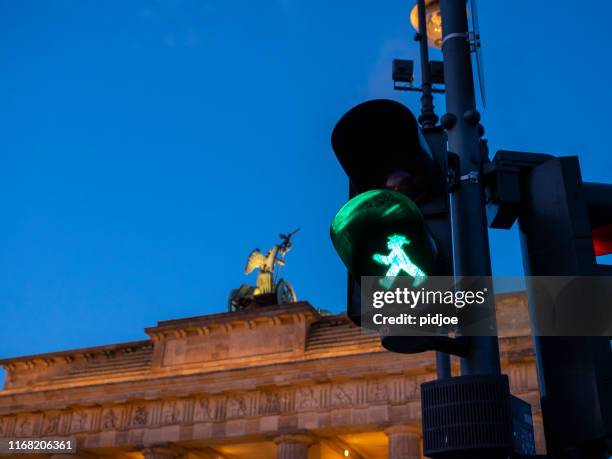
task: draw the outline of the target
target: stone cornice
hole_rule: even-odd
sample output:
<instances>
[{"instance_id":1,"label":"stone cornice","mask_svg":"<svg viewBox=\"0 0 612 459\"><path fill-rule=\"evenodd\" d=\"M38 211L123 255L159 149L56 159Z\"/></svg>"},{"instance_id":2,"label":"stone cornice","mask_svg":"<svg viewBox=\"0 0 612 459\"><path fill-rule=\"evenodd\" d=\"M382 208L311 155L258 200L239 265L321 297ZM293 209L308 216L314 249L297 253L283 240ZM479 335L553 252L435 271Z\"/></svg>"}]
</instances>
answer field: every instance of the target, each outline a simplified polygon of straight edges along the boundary
<instances>
[{"instance_id":1,"label":"stone cornice","mask_svg":"<svg viewBox=\"0 0 612 459\"><path fill-rule=\"evenodd\" d=\"M142 340L138 341L128 342L99 346L56 352L37 354L4 359L0 359L0 365L9 370L21 366L28 368L32 368L35 366L49 366L58 363L70 363L77 359L90 360L98 356L110 358L122 353L126 354L154 348L151 340Z\"/></svg>"},{"instance_id":2,"label":"stone cornice","mask_svg":"<svg viewBox=\"0 0 612 459\"><path fill-rule=\"evenodd\" d=\"M158 322L157 326L146 328L145 332L154 340L175 337L179 338L191 335L208 335L212 329L228 332L232 331L235 326L244 326L250 330L260 324L268 323L277 324L286 319L299 322L318 320L322 316L307 302L299 302L292 304L268 306L250 310L227 313L227 312L194 317L163 321Z\"/></svg>"},{"instance_id":3,"label":"stone cornice","mask_svg":"<svg viewBox=\"0 0 612 459\"><path fill-rule=\"evenodd\" d=\"M45 409L66 407L81 404L85 400L95 396L98 403L104 403L133 399L136 395L146 399L158 398L162 387L164 393L169 396L181 396L192 393L219 393L249 390L260 387L279 387L306 384L314 382L345 381L363 377L374 377L378 374L402 374L415 375L424 374L434 371L433 354L428 353L399 356L382 349L376 351L357 355L335 356L326 356L319 359L297 360L276 364L204 373L200 372L158 375L146 374L120 381L106 381L102 379L98 382L74 383L69 382L63 385L44 387L11 389L0 391L0 414L8 412L16 405L35 405ZM376 365L372 365L372 360L376 360Z\"/></svg>"},{"instance_id":4,"label":"stone cornice","mask_svg":"<svg viewBox=\"0 0 612 459\"><path fill-rule=\"evenodd\" d=\"M181 386L189 387L195 384L203 389L216 382L229 388L235 386L239 387L248 381L253 381L248 385L257 384L269 385L286 384L300 379L300 375L308 373L311 380L325 380L331 378L350 378L358 374L366 375L377 372L417 374L435 370L432 353L405 355L392 354L377 345L370 349L364 347L358 355L353 352L339 353L306 354L300 358L279 362L225 370L205 371L201 368L194 368L190 370L183 368L178 372L153 373L149 370L136 374L121 374L111 377L93 377L82 380L67 380L59 383L0 390L0 413L8 401L23 397L47 399L51 393L58 394L52 396L54 400L65 399L69 400L78 399L87 392L98 391L104 386L104 394L110 396L116 392L118 398L133 391L132 386L137 383L141 391L171 383L180 392L191 389L180 389ZM534 359L531 336L500 340L502 361L510 364L533 363ZM374 368L370 365L374 358L377 363Z\"/></svg>"}]
</instances>

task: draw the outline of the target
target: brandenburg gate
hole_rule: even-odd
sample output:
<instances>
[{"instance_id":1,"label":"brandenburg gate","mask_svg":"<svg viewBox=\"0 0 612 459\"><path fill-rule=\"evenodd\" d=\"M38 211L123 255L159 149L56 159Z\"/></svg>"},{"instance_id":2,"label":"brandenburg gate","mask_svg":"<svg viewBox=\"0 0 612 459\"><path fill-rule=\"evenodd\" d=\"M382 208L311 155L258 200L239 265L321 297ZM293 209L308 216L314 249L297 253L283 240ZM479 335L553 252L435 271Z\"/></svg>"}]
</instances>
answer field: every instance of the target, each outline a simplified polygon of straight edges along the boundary
<instances>
[{"instance_id":1,"label":"brandenburg gate","mask_svg":"<svg viewBox=\"0 0 612 459\"><path fill-rule=\"evenodd\" d=\"M434 353L403 355L391 353L381 347L379 337L354 326L345 315L324 314L306 302L297 301L290 285L282 280L274 287L269 279L258 279L258 287L244 286L231 293L229 312L159 322L156 326L145 329L147 340L0 360L6 371L6 382L0 393L0 438L67 436L76 438L79 458L148 459L418 459L422 457L420 426L420 383L436 378ZM529 323L522 328L514 324L514 337L500 337L503 371L510 376L512 393L532 404L538 451L544 449L538 389ZM510 320L527 307L524 293L497 295L498 318ZM254 262L266 274L265 262L273 268L275 262L258 251L249 257L248 269ZM242 299L254 293L260 298L276 298L256 307L240 307ZM281 244L272 255L284 255Z\"/></svg>"}]
</instances>

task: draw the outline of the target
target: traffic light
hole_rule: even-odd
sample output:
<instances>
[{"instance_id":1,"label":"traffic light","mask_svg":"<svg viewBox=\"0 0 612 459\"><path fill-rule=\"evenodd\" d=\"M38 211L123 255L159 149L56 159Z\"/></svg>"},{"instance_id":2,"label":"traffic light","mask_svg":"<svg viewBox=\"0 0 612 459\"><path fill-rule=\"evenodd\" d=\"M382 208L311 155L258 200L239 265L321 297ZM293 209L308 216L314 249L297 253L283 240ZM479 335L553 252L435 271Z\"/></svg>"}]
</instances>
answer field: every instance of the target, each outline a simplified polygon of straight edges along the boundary
<instances>
[{"instance_id":1,"label":"traffic light","mask_svg":"<svg viewBox=\"0 0 612 459\"><path fill-rule=\"evenodd\" d=\"M414 115L404 105L391 100L379 99L365 102L351 109L339 120L332 133L332 147L340 163L347 174L357 194L374 189L390 188L402 192L417 203L422 202L434 184L431 179L436 172L436 166L431 150L419 128Z\"/></svg>"},{"instance_id":2,"label":"traffic light","mask_svg":"<svg viewBox=\"0 0 612 459\"><path fill-rule=\"evenodd\" d=\"M577 321L568 325L571 332L583 323L591 327L599 324L596 315L609 310L609 295L598 293L609 289L610 280L599 276L611 275L611 266L598 264L596 256L611 252L612 204L612 185L583 182L578 158L505 151L499 151L487 169L485 179L488 183L488 218L491 227L508 228L518 219L526 276L542 276L535 279L527 278L528 303L533 317L552 315L559 323L561 316L554 302L538 292L537 284L559 276L575 279L582 288L563 301ZM609 409L612 405L612 351L609 336L539 336L536 328L534 335L545 434L549 457L608 457L612 447L612 414ZM589 289L593 287L606 287L595 292Z\"/></svg>"},{"instance_id":3,"label":"traffic light","mask_svg":"<svg viewBox=\"0 0 612 459\"><path fill-rule=\"evenodd\" d=\"M444 130L438 127L422 131L410 110L400 103L392 100L379 99L368 101L356 106L343 115L333 130L331 141L333 149L349 180L349 200L338 212L332 222L330 230L332 242L349 273L347 314L355 324L361 325L360 280L362 276L411 276L416 287L428 276L452 276L452 247L447 188L447 165L446 136ZM381 338L384 347L395 352L418 352L434 349L448 351L456 350L450 339L435 337L418 338L389 336Z\"/></svg>"},{"instance_id":4,"label":"traffic light","mask_svg":"<svg viewBox=\"0 0 612 459\"><path fill-rule=\"evenodd\" d=\"M360 194L348 201L335 216L331 225L331 238L337 252L351 274L356 278L363 276L411 276L414 280L413 285L417 286L429 275L433 274L437 253L437 248L425 225L424 219L415 202L400 192L384 189L374 189Z\"/></svg>"},{"instance_id":5,"label":"traffic light","mask_svg":"<svg viewBox=\"0 0 612 459\"><path fill-rule=\"evenodd\" d=\"M604 228L612 223L612 185L592 184L582 182L578 157L551 158L525 175L525 192L523 212L519 216L519 225L527 274L533 276L597 276L603 273L595 257L599 243L593 230ZM538 371L542 383L541 400L548 451L554 457L565 457L571 451L599 450L604 453L612 447L612 414L609 409L612 405L612 353L609 337L542 336L535 338L538 355ZM596 306L574 296L574 308L581 314L589 315L588 309ZM528 288L530 307L543 308L537 295ZM595 300L609 302L610 298L599 298Z\"/></svg>"},{"instance_id":6,"label":"traffic light","mask_svg":"<svg viewBox=\"0 0 612 459\"><path fill-rule=\"evenodd\" d=\"M612 253L612 185L599 183L585 183L583 186L583 193L585 201L587 205L594 251L596 256L600 256L607 255Z\"/></svg>"}]
</instances>

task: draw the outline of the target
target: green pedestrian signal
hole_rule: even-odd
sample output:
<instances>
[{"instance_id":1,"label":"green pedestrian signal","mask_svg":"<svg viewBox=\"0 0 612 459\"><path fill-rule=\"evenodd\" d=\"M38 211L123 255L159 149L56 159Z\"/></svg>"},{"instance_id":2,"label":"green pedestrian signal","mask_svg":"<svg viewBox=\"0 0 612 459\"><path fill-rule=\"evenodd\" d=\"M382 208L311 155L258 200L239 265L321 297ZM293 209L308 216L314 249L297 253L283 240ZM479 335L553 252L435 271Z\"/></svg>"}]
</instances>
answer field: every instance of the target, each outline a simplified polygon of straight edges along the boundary
<instances>
[{"instance_id":1,"label":"green pedestrian signal","mask_svg":"<svg viewBox=\"0 0 612 459\"><path fill-rule=\"evenodd\" d=\"M423 217L417 205L403 193L385 189L378 189L359 194L345 204L333 219L330 232L333 245L349 271L358 281L363 276L387 276L382 285L388 288L392 286L395 276L410 276L413 280L413 286L419 286L426 278L428 272L432 272L435 263L437 251L435 244L427 231Z\"/></svg>"},{"instance_id":2,"label":"green pedestrian signal","mask_svg":"<svg viewBox=\"0 0 612 459\"><path fill-rule=\"evenodd\" d=\"M388 237L387 245L390 251L389 255L373 254L373 260L383 265L390 266L385 274L386 278L380 281L385 288L390 288L394 282L394 278L403 272L413 278L413 287L417 287L425 280L427 276L410 258L403 249L403 245L411 243L405 236L399 234L395 234Z\"/></svg>"}]
</instances>

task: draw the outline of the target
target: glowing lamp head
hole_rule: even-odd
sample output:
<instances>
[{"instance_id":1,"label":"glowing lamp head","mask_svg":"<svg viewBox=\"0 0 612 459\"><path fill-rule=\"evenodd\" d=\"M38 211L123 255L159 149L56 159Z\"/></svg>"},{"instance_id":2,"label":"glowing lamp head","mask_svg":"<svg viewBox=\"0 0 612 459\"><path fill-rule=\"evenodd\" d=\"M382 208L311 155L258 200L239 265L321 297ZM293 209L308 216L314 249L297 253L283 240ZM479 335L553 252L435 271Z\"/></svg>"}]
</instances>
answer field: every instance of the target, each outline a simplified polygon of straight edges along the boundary
<instances>
[{"instance_id":1,"label":"glowing lamp head","mask_svg":"<svg viewBox=\"0 0 612 459\"><path fill-rule=\"evenodd\" d=\"M435 48L441 48L442 40L442 18L441 16L439 0L425 0L426 8L426 27L429 46ZM419 30L419 22L418 5L415 5L410 14L410 21L414 29L418 32Z\"/></svg>"}]
</instances>

